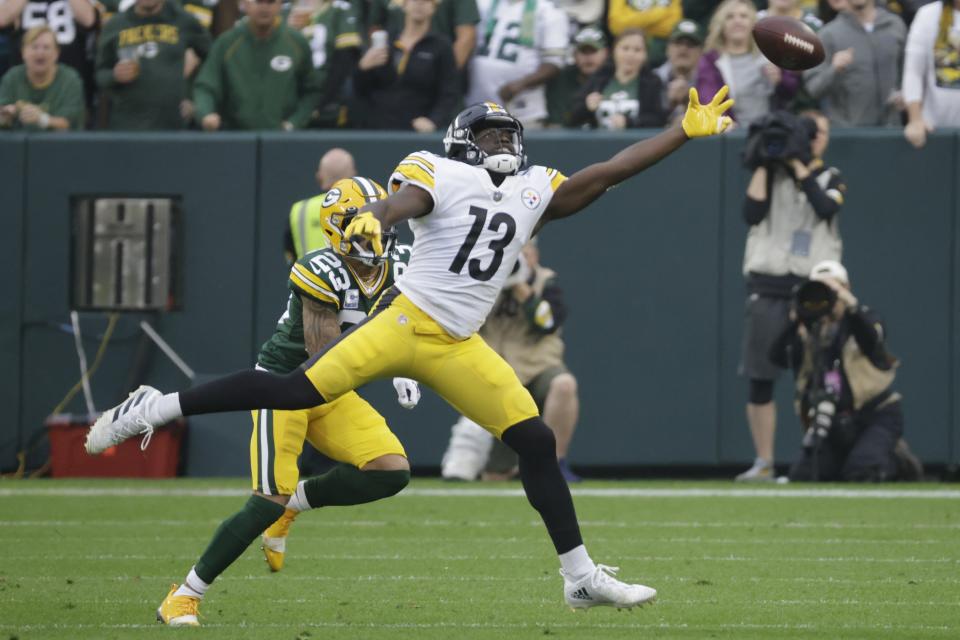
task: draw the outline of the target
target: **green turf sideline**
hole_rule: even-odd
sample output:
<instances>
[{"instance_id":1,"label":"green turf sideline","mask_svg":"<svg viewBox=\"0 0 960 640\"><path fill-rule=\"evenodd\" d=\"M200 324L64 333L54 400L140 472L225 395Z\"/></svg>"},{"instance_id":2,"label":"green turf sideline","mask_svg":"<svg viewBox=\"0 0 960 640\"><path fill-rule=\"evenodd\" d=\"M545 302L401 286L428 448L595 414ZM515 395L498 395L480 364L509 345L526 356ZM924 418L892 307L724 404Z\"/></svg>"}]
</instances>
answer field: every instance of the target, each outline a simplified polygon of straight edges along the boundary
<instances>
[{"instance_id":1,"label":"green turf sideline","mask_svg":"<svg viewBox=\"0 0 960 640\"><path fill-rule=\"evenodd\" d=\"M752 489L736 488L722 489L688 488L575 488L570 491L577 497L616 498L700 498L709 497L732 498L789 498L894 499L909 498L954 500L960 498L960 490L938 489L931 490L909 489L887 489L791 488L770 487ZM0 488L0 497L25 496L86 497L160 496L181 497L233 497L247 495L250 490L219 488L196 489L141 487L112 487L108 488L78 487L38 488ZM399 497L508 497L512 498L525 496L523 489L505 488L408 488L400 493Z\"/></svg>"}]
</instances>

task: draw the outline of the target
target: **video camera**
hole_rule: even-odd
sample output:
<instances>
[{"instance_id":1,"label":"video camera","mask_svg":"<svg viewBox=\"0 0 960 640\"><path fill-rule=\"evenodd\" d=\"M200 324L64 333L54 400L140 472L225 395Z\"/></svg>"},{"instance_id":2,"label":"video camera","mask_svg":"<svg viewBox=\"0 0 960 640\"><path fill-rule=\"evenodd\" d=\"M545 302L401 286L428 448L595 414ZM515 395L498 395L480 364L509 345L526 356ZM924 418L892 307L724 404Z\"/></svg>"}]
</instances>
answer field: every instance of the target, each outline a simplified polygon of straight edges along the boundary
<instances>
[{"instance_id":1,"label":"video camera","mask_svg":"<svg viewBox=\"0 0 960 640\"><path fill-rule=\"evenodd\" d=\"M774 111L750 125L747 139L742 155L743 165L750 170L776 162L785 161L796 158L806 165L812 160L811 140L817 135L817 123L811 118L798 116L786 111Z\"/></svg>"}]
</instances>

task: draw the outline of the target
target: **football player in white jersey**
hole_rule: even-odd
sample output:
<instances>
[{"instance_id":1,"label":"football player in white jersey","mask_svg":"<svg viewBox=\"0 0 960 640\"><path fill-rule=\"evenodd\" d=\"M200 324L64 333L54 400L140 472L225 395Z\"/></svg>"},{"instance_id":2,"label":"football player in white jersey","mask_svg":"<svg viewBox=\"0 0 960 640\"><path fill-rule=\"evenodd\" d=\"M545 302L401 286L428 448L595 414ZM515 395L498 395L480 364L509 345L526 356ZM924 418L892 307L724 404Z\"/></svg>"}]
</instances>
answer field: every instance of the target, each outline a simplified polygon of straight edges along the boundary
<instances>
[{"instance_id":1,"label":"football player in white jersey","mask_svg":"<svg viewBox=\"0 0 960 640\"><path fill-rule=\"evenodd\" d=\"M478 27L478 44L470 63L469 85L465 100L466 104L489 101L502 102L512 115L529 127L544 120L548 114L545 95L545 85L564 65L570 35L568 15L549 0L480 0L477 5L482 19Z\"/></svg>"},{"instance_id":2,"label":"football player in white jersey","mask_svg":"<svg viewBox=\"0 0 960 640\"><path fill-rule=\"evenodd\" d=\"M250 409L305 409L329 402L374 379L396 376L412 378L432 388L462 414L484 427L517 452L521 481L531 505L539 512L559 556L565 602L574 609L605 605L624 609L653 601L655 589L615 579L615 568L594 563L583 544L571 495L557 463L554 434L542 421L532 398L507 363L477 335L523 245L545 223L577 213L615 185L651 166L693 138L721 133L731 124L724 112L733 105L724 86L708 104L701 104L694 88L682 124L629 146L608 160L588 166L567 178L553 169L526 164L521 123L496 103L471 105L457 116L444 137L445 158L424 152L407 155L391 177L392 194L388 198L367 204L347 227L345 240L382 256L382 230L409 219L414 234L413 256L403 277L384 295L366 318L290 375L245 370L181 392L164 395L150 387L140 387L126 402L109 410L92 426L86 447L91 454L186 415ZM296 511L310 508L299 485L287 504ZM617 213L607 212L605 231L617 233Z\"/></svg>"}]
</instances>

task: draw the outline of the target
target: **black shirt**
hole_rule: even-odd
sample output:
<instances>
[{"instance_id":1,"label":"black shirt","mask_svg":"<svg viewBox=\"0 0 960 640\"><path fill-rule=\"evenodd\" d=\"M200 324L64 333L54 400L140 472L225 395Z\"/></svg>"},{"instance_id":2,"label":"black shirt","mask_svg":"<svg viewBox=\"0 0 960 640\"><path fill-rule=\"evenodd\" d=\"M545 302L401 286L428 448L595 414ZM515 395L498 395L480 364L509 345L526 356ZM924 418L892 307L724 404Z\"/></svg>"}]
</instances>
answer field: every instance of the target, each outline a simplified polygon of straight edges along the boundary
<instances>
[{"instance_id":1,"label":"black shirt","mask_svg":"<svg viewBox=\"0 0 960 640\"><path fill-rule=\"evenodd\" d=\"M439 128L445 127L452 116L458 97L459 84L452 47L448 38L428 32L408 53L393 42L390 61L379 67L365 71L358 69L354 77L355 91L362 107L358 119L364 128L407 130L412 129L411 121L418 117L427 117Z\"/></svg>"}]
</instances>

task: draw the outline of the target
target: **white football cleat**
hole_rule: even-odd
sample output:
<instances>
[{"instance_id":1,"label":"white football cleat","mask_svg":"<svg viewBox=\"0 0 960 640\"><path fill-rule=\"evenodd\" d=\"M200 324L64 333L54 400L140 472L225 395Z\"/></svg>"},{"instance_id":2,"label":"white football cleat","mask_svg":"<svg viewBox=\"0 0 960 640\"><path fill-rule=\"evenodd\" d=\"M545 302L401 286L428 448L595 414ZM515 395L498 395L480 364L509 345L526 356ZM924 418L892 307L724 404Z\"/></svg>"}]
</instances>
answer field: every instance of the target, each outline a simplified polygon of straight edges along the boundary
<instances>
[{"instance_id":1,"label":"white football cleat","mask_svg":"<svg viewBox=\"0 0 960 640\"><path fill-rule=\"evenodd\" d=\"M585 609L597 606L609 606L621 609L627 609L653 602L657 595L657 591L647 586L622 582L614 577L620 568L597 564L595 570L578 580L571 580L560 570L561 575L564 576L564 595L566 603L573 609Z\"/></svg>"},{"instance_id":2,"label":"white football cleat","mask_svg":"<svg viewBox=\"0 0 960 640\"><path fill-rule=\"evenodd\" d=\"M143 385L129 395L126 401L106 411L100 416L89 430L85 442L85 450L92 455L99 454L105 450L135 436L145 435L140 448L145 449L149 443L155 427L145 417L145 409L162 396L161 392L152 387Z\"/></svg>"}]
</instances>

